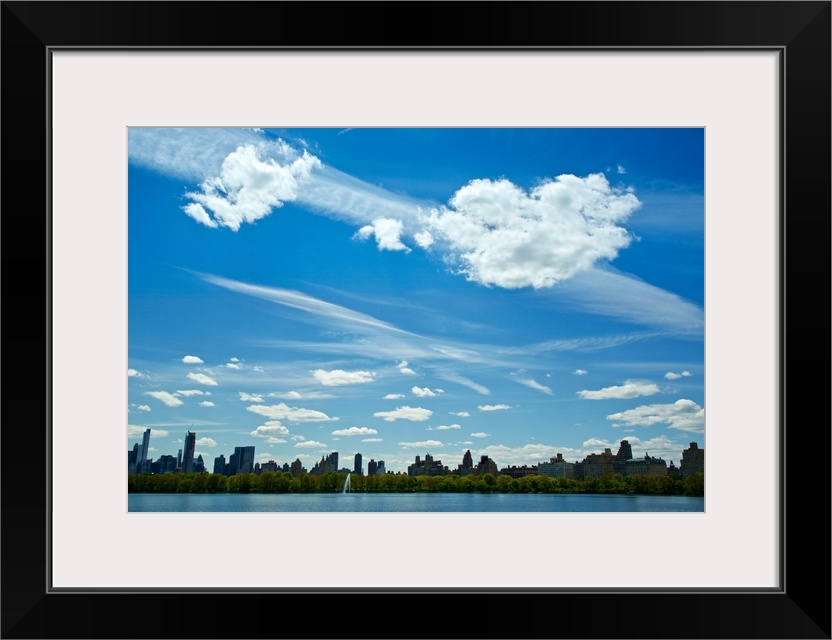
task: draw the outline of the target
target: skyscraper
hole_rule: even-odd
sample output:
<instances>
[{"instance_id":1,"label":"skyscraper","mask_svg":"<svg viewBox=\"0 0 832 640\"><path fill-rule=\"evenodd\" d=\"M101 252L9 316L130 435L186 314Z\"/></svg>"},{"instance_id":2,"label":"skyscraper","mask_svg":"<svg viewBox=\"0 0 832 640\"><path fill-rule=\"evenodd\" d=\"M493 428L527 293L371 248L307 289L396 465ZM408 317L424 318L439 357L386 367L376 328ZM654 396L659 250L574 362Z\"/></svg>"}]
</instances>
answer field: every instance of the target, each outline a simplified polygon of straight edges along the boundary
<instances>
[{"instance_id":1,"label":"skyscraper","mask_svg":"<svg viewBox=\"0 0 832 640\"><path fill-rule=\"evenodd\" d=\"M181 464L183 473L188 473L193 471L194 456L195 448L195 433L188 430L185 440Z\"/></svg>"},{"instance_id":2,"label":"skyscraper","mask_svg":"<svg viewBox=\"0 0 832 640\"><path fill-rule=\"evenodd\" d=\"M254 473L254 468L255 446L246 446L244 447L235 447L234 454L231 455L231 463L230 474L234 475L238 473Z\"/></svg>"},{"instance_id":3,"label":"skyscraper","mask_svg":"<svg viewBox=\"0 0 832 640\"><path fill-rule=\"evenodd\" d=\"M354 469L354 473L361 475L363 474L363 470L362 461L363 459L361 453L356 453L355 456Z\"/></svg>"},{"instance_id":4,"label":"skyscraper","mask_svg":"<svg viewBox=\"0 0 832 640\"><path fill-rule=\"evenodd\" d=\"M151 433L151 429L147 428L144 433L141 445L139 446L136 463L137 467L137 473L143 473L148 470L147 468L147 455L149 447L149 442Z\"/></svg>"}]
</instances>

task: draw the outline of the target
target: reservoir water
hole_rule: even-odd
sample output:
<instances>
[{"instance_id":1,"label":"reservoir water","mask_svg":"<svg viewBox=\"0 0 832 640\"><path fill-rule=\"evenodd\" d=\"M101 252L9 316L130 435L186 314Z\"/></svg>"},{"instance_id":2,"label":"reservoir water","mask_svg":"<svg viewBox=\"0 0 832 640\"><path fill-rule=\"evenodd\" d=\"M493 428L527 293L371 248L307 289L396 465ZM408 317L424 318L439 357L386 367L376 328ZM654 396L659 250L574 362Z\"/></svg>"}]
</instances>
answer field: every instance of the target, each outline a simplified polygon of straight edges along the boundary
<instances>
[{"instance_id":1,"label":"reservoir water","mask_svg":"<svg viewBox=\"0 0 832 640\"><path fill-rule=\"evenodd\" d=\"M704 497L641 495L551 494L410 493L324 493L302 494L197 494L185 493L177 494L136 493L128 495L128 512L396 512L622 512L704 512Z\"/></svg>"}]
</instances>

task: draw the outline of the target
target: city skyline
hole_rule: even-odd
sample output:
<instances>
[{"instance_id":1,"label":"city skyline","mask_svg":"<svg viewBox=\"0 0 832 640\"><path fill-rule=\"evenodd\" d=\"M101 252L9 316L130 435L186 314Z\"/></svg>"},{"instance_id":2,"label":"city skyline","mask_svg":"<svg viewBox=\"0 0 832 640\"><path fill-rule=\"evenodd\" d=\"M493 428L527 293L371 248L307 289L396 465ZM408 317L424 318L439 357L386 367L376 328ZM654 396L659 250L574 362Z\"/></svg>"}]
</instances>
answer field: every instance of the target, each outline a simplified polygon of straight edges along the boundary
<instances>
[{"instance_id":1,"label":"city skyline","mask_svg":"<svg viewBox=\"0 0 832 640\"><path fill-rule=\"evenodd\" d=\"M636 456L651 455L677 463L692 439L704 444L704 133L703 129L244 129L129 129L128 218L128 449L151 428L150 459L182 449L185 431L197 432L194 449L210 470L215 457L243 446L256 446L255 462L301 460L307 468L333 451L385 461L387 471L405 472L416 454L457 461L469 450L506 466L539 463L559 454L574 461L628 439Z\"/></svg>"}]
</instances>

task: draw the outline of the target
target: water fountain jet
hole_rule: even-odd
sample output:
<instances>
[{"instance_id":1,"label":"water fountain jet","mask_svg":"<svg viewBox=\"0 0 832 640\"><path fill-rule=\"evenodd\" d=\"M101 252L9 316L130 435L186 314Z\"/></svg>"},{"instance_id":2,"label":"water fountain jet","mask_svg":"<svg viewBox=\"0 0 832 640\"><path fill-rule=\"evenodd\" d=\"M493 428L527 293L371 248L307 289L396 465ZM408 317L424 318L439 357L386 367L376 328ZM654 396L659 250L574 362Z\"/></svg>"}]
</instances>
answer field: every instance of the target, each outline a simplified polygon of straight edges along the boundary
<instances>
[{"instance_id":1,"label":"water fountain jet","mask_svg":"<svg viewBox=\"0 0 832 640\"><path fill-rule=\"evenodd\" d=\"M344 484L343 486L342 493L347 493L349 492L350 484L350 480L351 474L348 474Z\"/></svg>"}]
</instances>

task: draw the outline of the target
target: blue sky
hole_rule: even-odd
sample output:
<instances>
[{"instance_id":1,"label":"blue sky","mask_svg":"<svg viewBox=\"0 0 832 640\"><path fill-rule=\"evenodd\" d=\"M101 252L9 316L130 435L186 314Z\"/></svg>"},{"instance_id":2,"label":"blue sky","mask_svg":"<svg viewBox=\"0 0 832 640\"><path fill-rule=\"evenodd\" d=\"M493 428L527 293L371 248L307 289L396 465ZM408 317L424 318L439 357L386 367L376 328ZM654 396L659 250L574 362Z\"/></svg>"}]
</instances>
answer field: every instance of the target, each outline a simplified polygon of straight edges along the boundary
<instances>
[{"instance_id":1,"label":"blue sky","mask_svg":"<svg viewBox=\"0 0 832 640\"><path fill-rule=\"evenodd\" d=\"M522 128L308 129L129 129L128 206L128 449L151 427L150 457L177 453L187 429L192 429L209 471L217 455L229 457L235 446L255 446L257 461L302 462L308 468L334 450L349 468L355 453L385 462L388 470L401 471L427 452L454 470L468 448L476 458L488 454L500 467L545 462L558 453L573 462L629 439L636 457L648 453L679 464L682 450L694 441L704 448L704 129L553 129Z\"/></svg>"}]
</instances>

